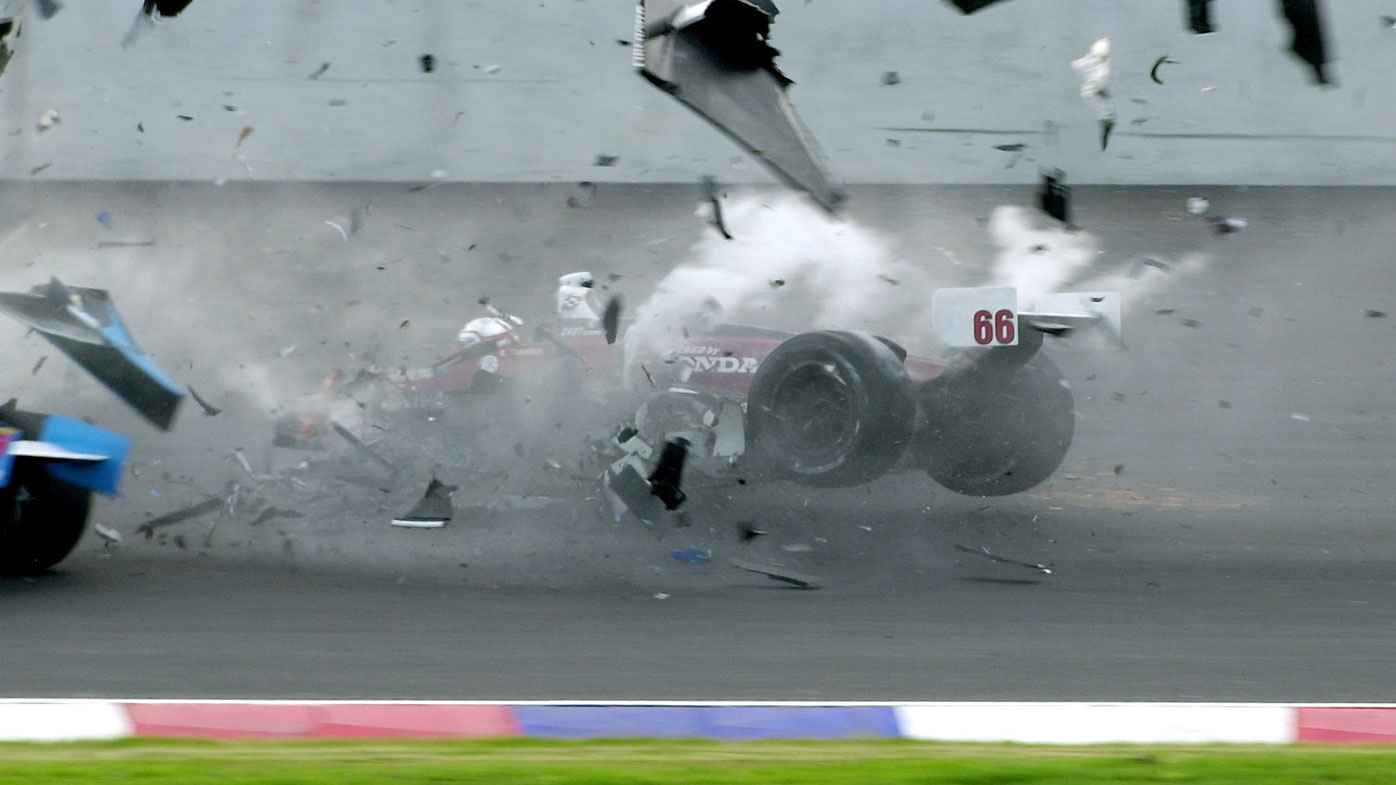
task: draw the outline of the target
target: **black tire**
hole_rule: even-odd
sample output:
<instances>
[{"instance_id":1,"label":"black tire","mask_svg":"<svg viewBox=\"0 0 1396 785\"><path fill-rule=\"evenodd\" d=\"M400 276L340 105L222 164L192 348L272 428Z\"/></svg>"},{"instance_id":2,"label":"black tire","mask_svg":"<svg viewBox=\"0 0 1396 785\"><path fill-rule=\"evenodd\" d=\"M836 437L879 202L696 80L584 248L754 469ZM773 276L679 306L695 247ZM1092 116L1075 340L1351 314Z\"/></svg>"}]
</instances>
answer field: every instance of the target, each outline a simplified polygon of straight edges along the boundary
<instances>
[{"instance_id":1,"label":"black tire","mask_svg":"<svg viewBox=\"0 0 1396 785\"><path fill-rule=\"evenodd\" d=\"M1039 351L1026 363L1012 367L974 366L948 373L922 387L919 395L926 422L915 438L913 453L915 460L938 483L955 492L973 496L1002 496L1027 490L1046 480L1062 462L1071 444L1075 420L1072 392L1060 372L1049 358Z\"/></svg>"},{"instance_id":2,"label":"black tire","mask_svg":"<svg viewBox=\"0 0 1396 785\"><path fill-rule=\"evenodd\" d=\"M16 460L9 486L0 490L0 573L13 575L38 573L55 565L69 554L83 534L91 505L91 490L51 477L45 464L30 460Z\"/></svg>"},{"instance_id":3,"label":"black tire","mask_svg":"<svg viewBox=\"0 0 1396 785\"><path fill-rule=\"evenodd\" d=\"M915 397L907 372L891 348L871 336L846 332L825 331L800 334L782 343L766 357L754 375L747 402L747 446L759 470L805 484L829 487L851 486L867 482L883 474L901 458L910 442L915 416Z\"/></svg>"}]
</instances>

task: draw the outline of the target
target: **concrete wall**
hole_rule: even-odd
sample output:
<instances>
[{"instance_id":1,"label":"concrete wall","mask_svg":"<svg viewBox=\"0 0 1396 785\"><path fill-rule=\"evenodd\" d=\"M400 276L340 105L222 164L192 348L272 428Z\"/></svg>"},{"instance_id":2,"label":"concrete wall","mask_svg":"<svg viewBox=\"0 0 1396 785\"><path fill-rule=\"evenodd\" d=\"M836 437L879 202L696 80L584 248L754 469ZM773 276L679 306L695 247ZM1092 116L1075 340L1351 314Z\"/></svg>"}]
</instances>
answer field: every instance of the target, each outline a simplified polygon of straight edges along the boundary
<instances>
[{"instance_id":1,"label":"concrete wall","mask_svg":"<svg viewBox=\"0 0 1396 785\"><path fill-rule=\"evenodd\" d=\"M768 182L764 172L709 127L636 77L630 67L631 0L200 0L123 50L121 43L139 2L71 0L53 20L27 19L17 57L0 78L0 178L90 179L425 180L435 171L453 181L689 181L710 173L732 182ZM1269 0L1221 0L1213 5L1219 33L1198 37L1185 30L1180 0L1017 0L967 18L939 0L787 1L773 33L798 106L841 178L857 183L987 183L1032 181L1039 165L1063 166L1075 182L1129 183L1386 184L1396 182L1396 90L1391 81L1396 35L1377 20L1392 7L1381 0L1346 0L1326 3L1338 88L1311 85L1306 67L1283 51L1289 34ZM1112 37L1121 126L1107 153L1098 152L1094 117L1082 102L1069 63L1101 35ZM1165 87L1148 80L1149 66L1165 53L1182 64L1164 67ZM1033 146L1017 164L993 146L1014 141ZM418 56L433 52L440 66L433 75L419 72ZM41 133L35 124L51 108L62 122ZM614 167L593 166L597 154L620 156ZM900 85L883 86L881 76L899 71Z\"/></svg>"}]
</instances>

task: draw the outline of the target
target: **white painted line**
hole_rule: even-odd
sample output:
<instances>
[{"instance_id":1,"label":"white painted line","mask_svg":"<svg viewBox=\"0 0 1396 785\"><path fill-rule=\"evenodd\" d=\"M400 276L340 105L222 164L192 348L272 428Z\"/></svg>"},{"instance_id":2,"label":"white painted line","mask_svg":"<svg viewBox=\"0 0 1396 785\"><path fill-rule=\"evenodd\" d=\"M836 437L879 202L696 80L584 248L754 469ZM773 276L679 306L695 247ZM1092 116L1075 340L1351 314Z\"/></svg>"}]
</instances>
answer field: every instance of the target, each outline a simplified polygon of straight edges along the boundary
<instances>
[{"instance_id":1,"label":"white painted line","mask_svg":"<svg viewBox=\"0 0 1396 785\"><path fill-rule=\"evenodd\" d=\"M118 739L130 736L134 730L123 706L114 702L0 702L0 741L45 742Z\"/></svg>"},{"instance_id":2,"label":"white painted line","mask_svg":"<svg viewBox=\"0 0 1396 785\"><path fill-rule=\"evenodd\" d=\"M897 706L896 713L903 737L924 740L1037 743L1046 744L1151 743L1288 743L1295 740L1294 709L1287 705L1226 704L1066 703L974 703L970 704L926 704Z\"/></svg>"}]
</instances>

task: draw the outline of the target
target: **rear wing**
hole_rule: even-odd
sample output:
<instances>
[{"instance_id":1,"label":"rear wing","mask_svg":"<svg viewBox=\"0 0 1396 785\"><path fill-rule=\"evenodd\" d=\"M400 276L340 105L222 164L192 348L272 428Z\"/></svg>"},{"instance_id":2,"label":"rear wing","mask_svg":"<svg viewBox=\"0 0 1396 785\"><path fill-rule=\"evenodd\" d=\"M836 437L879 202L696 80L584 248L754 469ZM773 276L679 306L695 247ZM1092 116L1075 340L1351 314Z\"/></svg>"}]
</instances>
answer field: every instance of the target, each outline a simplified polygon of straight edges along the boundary
<instances>
[{"instance_id":1,"label":"rear wing","mask_svg":"<svg viewBox=\"0 0 1396 785\"><path fill-rule=\"evenodd\" d=\"M0 423L7 424L0 428L0 487L8 486L15 460L21 458L46 462L50 475L58 479L111 496L116 495L131 446L131 440L125 436L67 417L18 411L10 403L0 408Z\"/></svg>"},{"instance_id":2,"label":"rear wing","mask_svg":"<svg viewBox=\"0 0 1396 785\"><path fill-rule=\"evenodd\" d=\"M1018 346L1022 329L1058 336L1090 328L1101 328L1117 342L1122 342L1121 324L1122 316L1121 298L1119 292L1067 292L1041 295L1032 310L1019 311L1017 289L1010 286L945 288L935 291L932 300L932 326L938 338L948 346L960 348Z\"/></svg>"}]
</instances>

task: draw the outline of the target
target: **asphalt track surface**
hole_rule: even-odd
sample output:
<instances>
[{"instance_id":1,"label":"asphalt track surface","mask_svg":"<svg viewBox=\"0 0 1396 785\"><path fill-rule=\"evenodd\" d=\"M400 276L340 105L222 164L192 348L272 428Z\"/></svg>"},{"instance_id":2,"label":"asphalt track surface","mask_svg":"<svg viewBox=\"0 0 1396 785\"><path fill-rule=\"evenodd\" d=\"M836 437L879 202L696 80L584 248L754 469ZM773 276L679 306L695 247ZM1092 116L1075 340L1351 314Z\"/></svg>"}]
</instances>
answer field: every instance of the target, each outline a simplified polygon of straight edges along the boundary
<instances>
[{"instance_id":1,"label":"asphalt track surface","mask_svg":"<svg viewBox=\"0 0 1396 785\"><path fill-rule=\"evenodd\" d=\"M1077 394L1078 421L1074 447L1054 479L1025 495L989 500L957 497L912 474L885 478L865 488L819 493L792 486L741 490L690 529L652 532L587 516L581 501L457 521L441 533L391 531L374 515L360 538L332 534L327 517L287 522L280 535L219 548L234 523L195 527L180 546L134 536L153 479L131 480L126 502L104 503L97 516L127 535L121 548L104 548L93 538L49 575L0 581L0 695L11 697L946 700L950 699L1396 701L1396 533L1393 369L1396 307L1391 190L1209 189L1216 208L1251 220L1245 232L1218 240L1178 209L1191 189L1081 189L1076 220L1100 239L1106 256L1210 254L1206 266L1133 303L1126 324L1127 351L1050 345ZM853 213L925 259L938 239L966 260L992 254L976 236L994 205L1031 201L1014 188L855 190ZM140 443L140 458L194 467L214 418ZM636 216L644 202L666 228L693 221L689 196L644 190L608 195ZM727 566L732 556L779 562L825 579L817 591L792 590ZM611 223L602 238L571 233L564 249L594 243L622 248L655 225ZM963 554L956 543L1051 566L1052 574ZM669 560L671 547L711 547L714 563L694 567ZM742 546L733 529L737 520L756 520L772 534ZM506 190L501 202L561 199L565 186L524 195Z\"/></svg>"}]
</instances>

